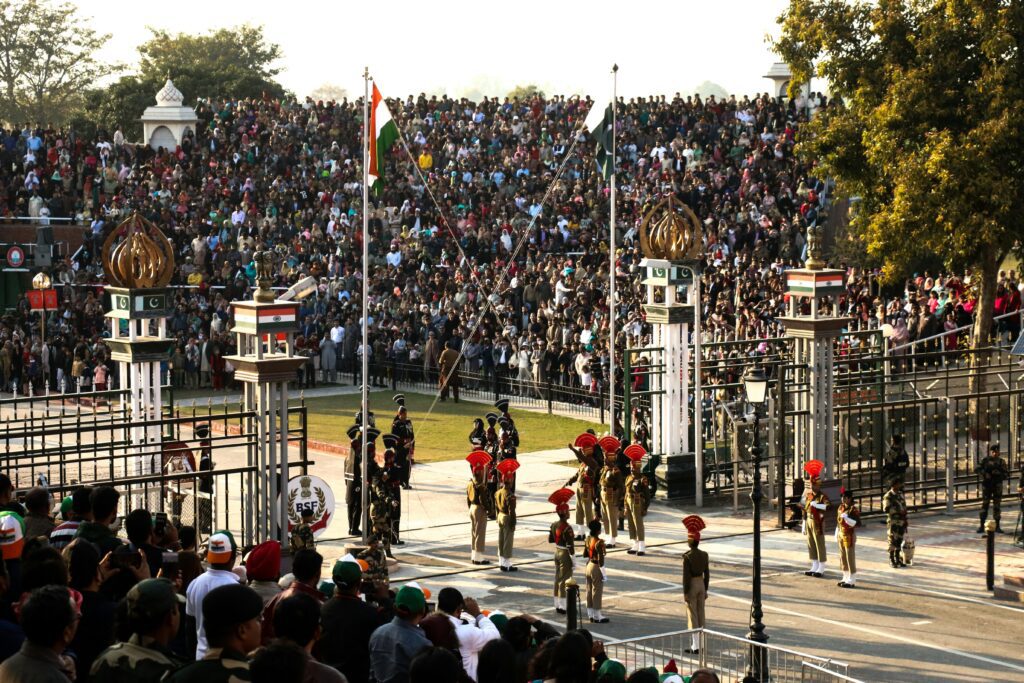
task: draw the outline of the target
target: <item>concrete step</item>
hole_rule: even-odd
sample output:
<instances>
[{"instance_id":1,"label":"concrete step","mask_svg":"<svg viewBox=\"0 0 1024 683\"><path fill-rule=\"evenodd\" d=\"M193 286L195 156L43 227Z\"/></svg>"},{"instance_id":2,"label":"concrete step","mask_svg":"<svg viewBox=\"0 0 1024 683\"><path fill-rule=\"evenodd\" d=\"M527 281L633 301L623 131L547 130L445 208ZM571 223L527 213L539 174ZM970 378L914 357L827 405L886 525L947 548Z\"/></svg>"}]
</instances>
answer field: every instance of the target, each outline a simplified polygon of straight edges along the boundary
<instances>
[{"instance_id":1,"label":"concrete step","mask_svg":"<svg viewBox=\"0 0 1024 683\"><path fill-rule=\"evenodd\" d=\"M1007 587L1024 588L1024 575L1003 575L1003 584Z\"/></svg>"},{"instance_id":2,"label":"concrete step","mask_svg":"<svg viewBox=\"0 0 1024 683\"><path fill-rule=\"evenodd\" d=\"M1015 602L1024 603L1024 588L1017 588L1006 586L995 586L993 596L997 599L1014 601Z\"/></svg>"}]
</instances>

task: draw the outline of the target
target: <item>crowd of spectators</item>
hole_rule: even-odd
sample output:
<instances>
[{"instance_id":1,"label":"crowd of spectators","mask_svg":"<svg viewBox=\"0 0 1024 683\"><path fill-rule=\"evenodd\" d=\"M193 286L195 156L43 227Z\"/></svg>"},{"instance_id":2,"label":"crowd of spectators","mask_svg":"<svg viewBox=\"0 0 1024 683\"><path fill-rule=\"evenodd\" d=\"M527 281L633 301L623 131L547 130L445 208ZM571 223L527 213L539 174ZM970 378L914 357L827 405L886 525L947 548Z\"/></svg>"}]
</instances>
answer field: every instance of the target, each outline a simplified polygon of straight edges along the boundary
<instances>
[{"instance_id":1,"label":"crowd of spectators","mask_svg":"<svg viewBox=\"0 0 1024 683\"><path fill-rule=\"evenodd\" d=\"M434 603L430 591L416 583L394 586L372 583L359 561L348 554L333 563L329 577L322 576L325 558L312 547L294 552L289 572L283 576L279 542L269 540L250 549L239 548L230 532L218 530L199 548L194 529L165 523L142 508L118 518L119 492L110 486L80 487L50 513L50 492L38 486L17 501L9 478L0 474L0 683L22 683L26 681L118 683L247 681L329 683L525 683L530 680L563 683L625 683L626 667L606 655L602 644L584 629L563 633L534 615L483 610L476 600L451 587L439 589ZM666 681L665 674L680 676L672 683L684 683L675 662L665 662L665 672L645 669L630 674L628 681ZM694 683L718 683L710 671L696 671L686 679Z\"/></svg>"}]
</instances>

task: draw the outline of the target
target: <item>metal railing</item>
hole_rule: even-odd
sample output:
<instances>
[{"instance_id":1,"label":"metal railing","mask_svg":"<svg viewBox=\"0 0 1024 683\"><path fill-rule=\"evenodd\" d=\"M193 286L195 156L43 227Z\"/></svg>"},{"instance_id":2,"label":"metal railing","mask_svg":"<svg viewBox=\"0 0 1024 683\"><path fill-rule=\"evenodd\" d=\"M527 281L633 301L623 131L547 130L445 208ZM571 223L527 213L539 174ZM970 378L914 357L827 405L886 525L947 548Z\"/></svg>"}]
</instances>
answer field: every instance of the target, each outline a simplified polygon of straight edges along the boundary
<instances>
[{"instance_id":1,"label":"metal railing","mask_svg":"<svg viewBox=\"0 0 1024 683\"><path fill-rule=\"evenodd\" d=\"M763 662L762 679L780 683L800 683L805 680L822 681L858 681L849 676L849 667L846 663L772 645L756 643L745 638L705 629L691 629L610 642L603 646L608 657L621 661L628 671L653 666L660 671L671 658L693 669L704 668L714 671L723 680L739 680L754 669L758 659ZM814 666L817 673L834 675L838 678L805 678L806 665ZM688 653L694 633L698 634L699 654Z\"/></svg>"},{"instance_id":2,"label":"metal railing","mask_svg":"<svg viewBox=\"0 0 1024 683\"><path fill-rule=\"evenodd\" d=\"M840 683L845 682L860 683L859 679L853 678L847 675L842 674L810 662L804 661L801 664L801 681L805 683Z\"/></svg>"}]
</instances>

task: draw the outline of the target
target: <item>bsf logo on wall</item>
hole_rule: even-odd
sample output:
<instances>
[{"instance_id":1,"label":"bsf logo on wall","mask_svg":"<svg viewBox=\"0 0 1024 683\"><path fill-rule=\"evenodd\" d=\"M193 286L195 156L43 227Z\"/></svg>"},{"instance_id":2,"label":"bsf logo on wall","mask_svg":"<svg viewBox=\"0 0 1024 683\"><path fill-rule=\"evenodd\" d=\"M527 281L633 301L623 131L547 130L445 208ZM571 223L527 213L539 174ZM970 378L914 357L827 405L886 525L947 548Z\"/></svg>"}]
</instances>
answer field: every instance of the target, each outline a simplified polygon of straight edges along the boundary
<instances>
[{"instance_id":1,"label":"bsf logo on wall","mask_svg":"<svg viewBox=\"0 0 1024 683\"><path fill-rule=\"evenodd\" d=\"M287 494L288 524L289 531L302 522L302 511L311 509L313 513L311 528L315 536L319 537L326 529L332 520L335 507L335 500L333 492L329 485L319 477L308 475L291 478L288 484Z\"/></svg>"}]
</instances>

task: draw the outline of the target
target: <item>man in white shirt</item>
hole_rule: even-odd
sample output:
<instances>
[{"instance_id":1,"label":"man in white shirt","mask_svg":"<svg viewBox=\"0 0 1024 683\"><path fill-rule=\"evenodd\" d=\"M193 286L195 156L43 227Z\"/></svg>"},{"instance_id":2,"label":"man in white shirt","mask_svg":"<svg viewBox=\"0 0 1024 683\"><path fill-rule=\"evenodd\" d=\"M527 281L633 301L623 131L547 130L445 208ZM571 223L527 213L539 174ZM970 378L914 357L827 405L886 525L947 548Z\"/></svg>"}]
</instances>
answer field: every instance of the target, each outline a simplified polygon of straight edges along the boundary
<instances>
[{"instance_id":1,"label":"man in white shirt","mask_svg":"<svg viewBox=\"0 0 1024 683\"><path fill-rule=\"evenodd\" d=\"M439 592L437 606L439 611L447 615L455 629L464 669L469 678L476 682L479 653L489 641L500 639L500 633L488 617L482 614L474 598L464 598L457 589L446 587Z\"/></svg>"},{"instance_id":2,"label":"man in white shirt","mask_svg":"<svg viewBox=\"0 0 1024 683\"><path fill-rule=\"evenodd\" d=\"M389 266L397 268L400 264L402 259L402 255L398 248L398 244L392 241L389 251L386 255L386 260Z\"/></svg>"},{"instance_id":3,"label":"man in white shirt","mask_svg":"<svg viewBox=\"0 0 1024 683\"><path fill-rule=\"evenodd\" d=\"M202 603L208 593L219 586L239 583L239 576L232 571L236 560L237 546L230 531L222 530L214 533L209 537L206 558L210 568L191 582L188 587L186 598L186 614L193 617L196 621L197 637L196 659L201 660L206 654L208 648L203 620Z\"/></svg>"}]
</instances>

